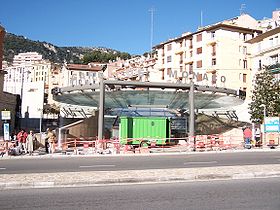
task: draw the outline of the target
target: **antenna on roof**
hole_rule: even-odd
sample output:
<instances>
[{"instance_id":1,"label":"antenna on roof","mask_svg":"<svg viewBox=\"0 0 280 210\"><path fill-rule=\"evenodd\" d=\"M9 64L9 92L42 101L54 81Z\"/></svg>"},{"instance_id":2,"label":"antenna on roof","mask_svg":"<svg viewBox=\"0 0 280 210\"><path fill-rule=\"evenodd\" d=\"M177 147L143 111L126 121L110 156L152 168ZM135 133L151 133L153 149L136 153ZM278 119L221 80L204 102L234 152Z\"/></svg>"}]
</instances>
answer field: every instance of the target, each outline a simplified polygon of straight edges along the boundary
<instances>
[{"instance_id":1,"label":"antenna on roof","mask_svg":"<svg viewBox=\"0 0 280 210\"><path fill-rule=\"evenodd\" d=\"M154 15L155 9L153 6L150 10L149 8L149 12L151 12L151 24L150 39L150 47L151 53L150 51L151 55L151 59L152 58L152 54L153 40L153 34L154 20Z\"/></svg>"},{"instance_id":2,"label":"antenna on roof","mask_svg":"<svg viewBox=\"0 0 280 210\"><path fill-rule=\"evenodd\" d=\"M240 10L240 15L246 14L245 13L246 4L241 4L241 6L239 10Z\"/></svg>"},{"instance_id":3,"label":"antenna on roof","mask_svg":"<svg viewBox=\"0 0 280 210\"><path fill-rule=\"evenodd\" d=\"M203 11L201 9L200 20L200 27L203 27Z\"/></svg>"}]
</instances>

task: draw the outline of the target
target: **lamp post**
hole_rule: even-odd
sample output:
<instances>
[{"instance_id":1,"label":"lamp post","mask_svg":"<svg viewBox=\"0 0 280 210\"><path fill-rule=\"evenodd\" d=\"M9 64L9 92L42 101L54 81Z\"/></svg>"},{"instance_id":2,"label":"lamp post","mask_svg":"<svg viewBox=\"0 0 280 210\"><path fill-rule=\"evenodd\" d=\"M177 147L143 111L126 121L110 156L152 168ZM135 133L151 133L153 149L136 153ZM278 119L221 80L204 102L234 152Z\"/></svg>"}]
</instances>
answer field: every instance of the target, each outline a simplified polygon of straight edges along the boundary
<instances>
[{"instance_id":1,"label":"lamp post","mask_svg":"<svg viewBox=\"0 0 280 210\"><path fill-rule=\"evenodd\" d=\"M263 107L263 140L262 144L263 146L266 141L265 128L265 124L266 110L266 105L265 104L261 104L260 107Z\"/></svg>"},{"instance_id":2,"label":"lamp post","mask_svg":"<svg viewBox=\"0 0 280 210\"><path fill-rule=\"evenodd\" d=\"M38 107L38 111L40 111L40 117L39 126L40 138L40 142L42 139L42 123L43 113L43 109L39 108Z\"/></svg>"}]
</instances>

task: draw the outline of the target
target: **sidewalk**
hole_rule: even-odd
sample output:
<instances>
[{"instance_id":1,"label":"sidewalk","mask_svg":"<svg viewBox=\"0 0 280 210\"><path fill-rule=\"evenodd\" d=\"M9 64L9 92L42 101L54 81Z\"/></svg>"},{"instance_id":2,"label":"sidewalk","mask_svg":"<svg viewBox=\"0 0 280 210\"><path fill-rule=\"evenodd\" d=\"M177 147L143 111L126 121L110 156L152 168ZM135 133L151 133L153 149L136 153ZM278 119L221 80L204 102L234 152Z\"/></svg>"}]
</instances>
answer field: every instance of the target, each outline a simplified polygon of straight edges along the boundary
<instances>
[{"instance_id":1,"label":"sidewalk","mask_svg":"<svg viewBox=\"0 0 280 210\"><path fill-rule=\"evenodd\" d=\"M243 179L261 178L280 177L280 164L274 164L272 165L258 165L257 167L253 165L249 166L234 166L214 167L167 169L141 170L117 171L102 171L80 172L54 173L15 174L4 174L0 175L0 190L13 189L40 188L67 187L80 187L89 186L112 185L129 184L152 183L165 183L176 182L199 181L220 180Z\"/></svg>"}]
</instances>

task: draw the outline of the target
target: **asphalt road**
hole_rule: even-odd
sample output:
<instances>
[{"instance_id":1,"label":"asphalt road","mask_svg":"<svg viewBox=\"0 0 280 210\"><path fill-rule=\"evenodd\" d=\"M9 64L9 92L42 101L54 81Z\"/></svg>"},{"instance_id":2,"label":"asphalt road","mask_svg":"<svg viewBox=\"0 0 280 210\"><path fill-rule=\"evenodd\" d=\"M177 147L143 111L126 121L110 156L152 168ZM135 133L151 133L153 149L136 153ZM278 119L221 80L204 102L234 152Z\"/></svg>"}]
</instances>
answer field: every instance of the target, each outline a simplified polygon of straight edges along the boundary
<instances>
[{"instance_id":1,"label":"asphalt road","mask_svg":"<svg viewBox=\"0 0 280 210\"><path fill-rule=\"evenodd\" d=\"M72 188L39 189L17 190L6 190L1 192L0 200L1 210L28 209L50 209L54 210L59 209L100 209L104 210L109 209L119 210L128 209L138 210L147 209L164 210L177 209L201 209L206 210L221 209L234 210L238 209L247 210L262 210L266 209L273 210L280 210L280 178L274 178L272 179L235 180L227 181L198 182L163 184L139 185L104 186L94 187Z\"/></svg>"},{"instance_id":2,"label":"asphalt road","mask_svg":"<svg viewBox=\"0 0 280 210\"><path fill-rule=\"evenodd\" d=\"M161 169L184 168L209 167L222 166L252 165L275 164L280 164L280 151L270 152L246 152L224 153L204 153L173 155L140 156L109 156L97 157L99 156L91 157L68 157L66 156L58 158L38 158L34 157L30 159L21 158L19 159L0 159L0 174L10 174L33 173L44 173L69 172L92 171L107 171L130 170Z\"/></svg>"}]
</instances>

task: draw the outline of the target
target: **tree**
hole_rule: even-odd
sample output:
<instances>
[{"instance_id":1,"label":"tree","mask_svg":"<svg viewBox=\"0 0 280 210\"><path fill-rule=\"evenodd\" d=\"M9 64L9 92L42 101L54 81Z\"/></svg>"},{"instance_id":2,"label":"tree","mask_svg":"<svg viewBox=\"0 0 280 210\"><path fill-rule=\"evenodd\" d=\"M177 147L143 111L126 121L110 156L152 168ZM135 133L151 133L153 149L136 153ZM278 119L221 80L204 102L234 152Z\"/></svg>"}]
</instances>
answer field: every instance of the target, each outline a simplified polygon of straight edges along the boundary
<instances>
[{"instance_id":1,"label":"tree","mask_svg":"<svg viewBox=\"0 0 280 210\"><path fill-rule=\"evenodd\" d=\"M249 105L249 106L251 117L252 122L259 123L263 122L264 115L263 114L264 105L266 109L266 115L269 116L279 116L280 110L280 87L279 80L276 79L273 75L268 67L266 67L256 75L256 81L253 92L252 101Z\"/></svg>"}]
</instances>

